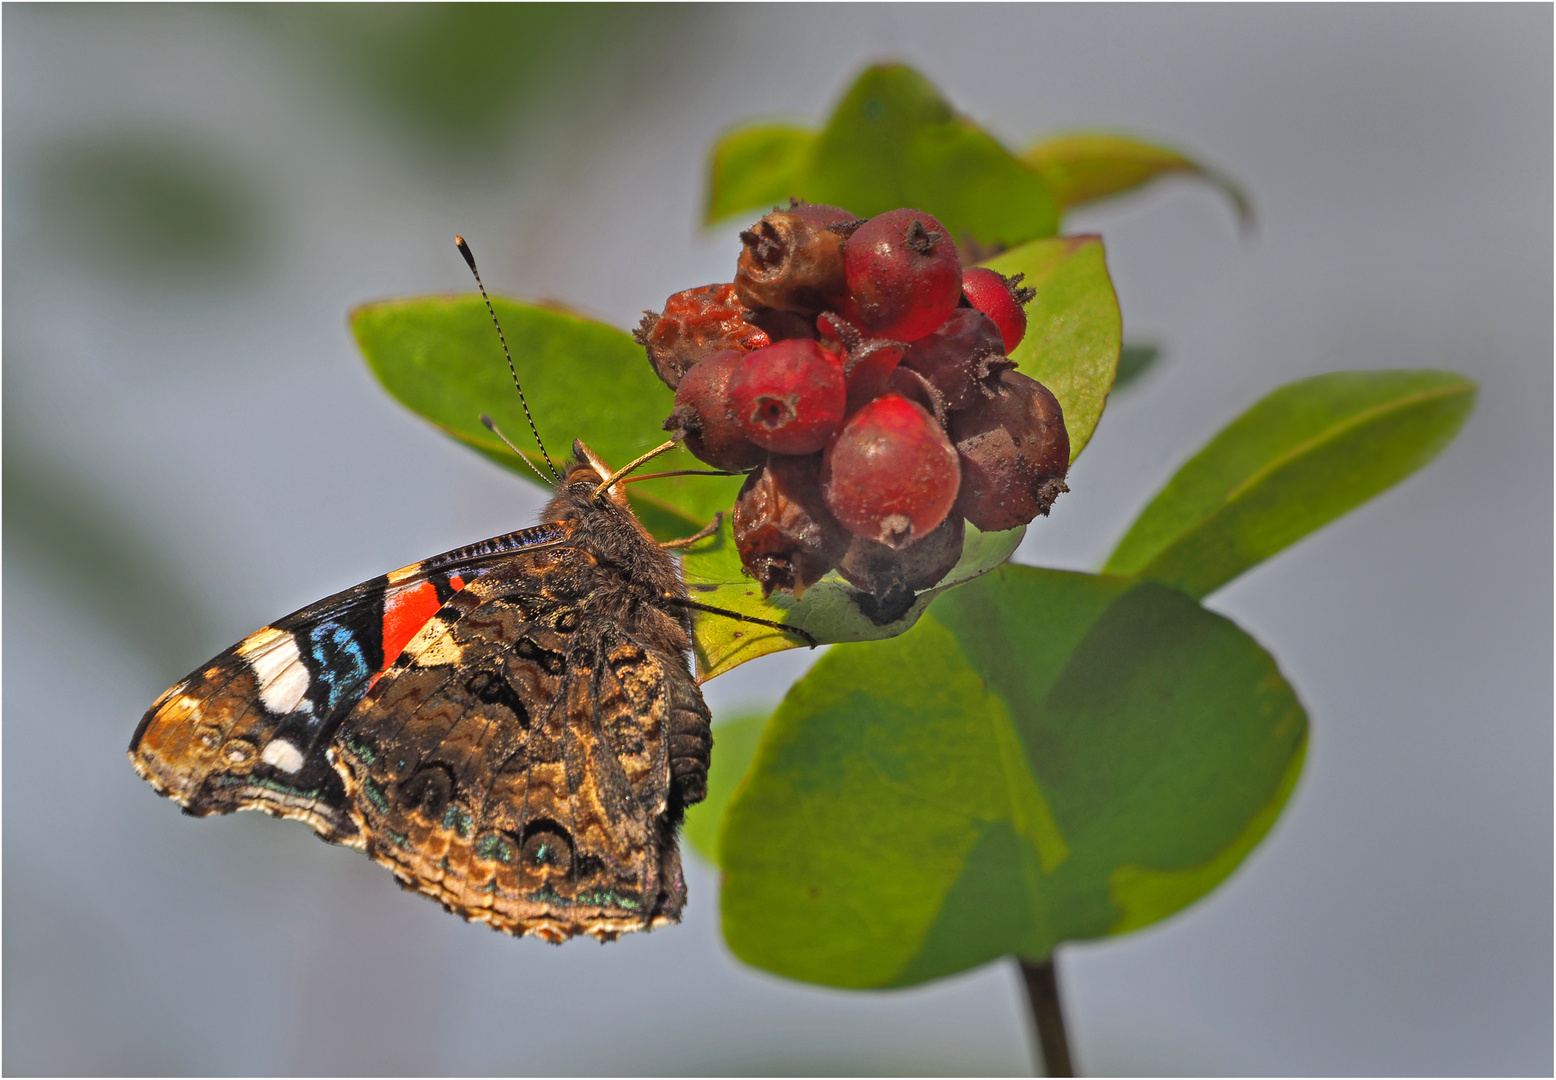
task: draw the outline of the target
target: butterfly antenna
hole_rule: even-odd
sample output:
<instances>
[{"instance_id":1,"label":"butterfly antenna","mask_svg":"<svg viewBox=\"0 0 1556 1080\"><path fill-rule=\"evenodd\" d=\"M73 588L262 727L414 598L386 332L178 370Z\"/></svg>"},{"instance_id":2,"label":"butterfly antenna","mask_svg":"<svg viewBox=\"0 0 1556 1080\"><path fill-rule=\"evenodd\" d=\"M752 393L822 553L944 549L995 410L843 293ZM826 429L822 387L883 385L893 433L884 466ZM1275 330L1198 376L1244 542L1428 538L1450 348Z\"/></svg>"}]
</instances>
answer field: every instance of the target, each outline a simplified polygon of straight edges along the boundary
<instances>
[{"instance_id":1,"label":"butterfly antenna","mask_svg":"<svg viewBox=\"0 0 1556 1080\"><path fill-rule=\"evenodd\" d=\"M462 236L456 235L456 245L473 274L495 327L516 389L519 395L527 421L544 460L553 478L552 483L561 479L541 440L515 369L511 354L501 327L483 283L470 248ZM518 453L517 449L483 416L483 423L500 436L507 445Z\"/></svg>"},{"instance_id":2,"label":"butterfly antenna","mask_svg":"<svg viewBox=\"0 0 1556 1080\"><path fill-rule=\"evenodd\" d=\"M479 420L486 428L492 432L530 468L544 485L554 483L547 478L531 460L502 433L490 416L481 413Z\"/></svg>"}]
</instances>

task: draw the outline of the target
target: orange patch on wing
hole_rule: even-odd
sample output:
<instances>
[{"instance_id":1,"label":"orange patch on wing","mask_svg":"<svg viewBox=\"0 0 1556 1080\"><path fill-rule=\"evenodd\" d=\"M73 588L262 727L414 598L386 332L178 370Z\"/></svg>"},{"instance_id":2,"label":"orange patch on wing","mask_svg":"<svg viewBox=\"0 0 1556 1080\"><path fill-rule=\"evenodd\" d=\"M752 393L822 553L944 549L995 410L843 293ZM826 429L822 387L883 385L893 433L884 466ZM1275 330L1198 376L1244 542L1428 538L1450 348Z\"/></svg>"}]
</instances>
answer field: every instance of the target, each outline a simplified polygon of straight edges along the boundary
<instances>
[{"instance_id":1,"label":"orange patch on wing","mask_svg":"<svg viewBox=\"0 0 1556 1080\"><path fill-rule=\"evenodd\" d=\"M386 595L382 637L383 667L386 671L414 636L441 607L435 586L428 580L412 586L391 591Z\"/></svg>"},{"instance_id":2,"label":"orange patch on wing","mask_svg":"<svg viewBox=\"0 0 1556 1080\"><path fill-rule=\"evenodd\" d=\"M459 575L455 574L450 576L449 581L450 587L456 591L462 590L465 586L465 583Z\"/></svg>"}]
</instances>

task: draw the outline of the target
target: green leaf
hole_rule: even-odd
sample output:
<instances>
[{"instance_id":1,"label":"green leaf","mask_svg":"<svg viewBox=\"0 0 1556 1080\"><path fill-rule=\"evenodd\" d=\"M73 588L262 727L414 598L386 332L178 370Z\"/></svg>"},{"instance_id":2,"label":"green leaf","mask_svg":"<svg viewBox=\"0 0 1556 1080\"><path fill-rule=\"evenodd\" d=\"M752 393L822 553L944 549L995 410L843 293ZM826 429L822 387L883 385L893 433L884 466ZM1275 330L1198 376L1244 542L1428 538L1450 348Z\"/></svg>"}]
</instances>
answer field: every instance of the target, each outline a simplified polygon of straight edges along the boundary
<instances>
[{"instance_id":1,"label":"green leaf","mask_svg":"<svg viewBox=\"0 0 1556 1080\"><path fill-rule=\"evenodd\" d=\"M1422 370L1331 373L1291 383L1274 391L1217 434L1202 450L1184 464L1135 521L1107 561L1104 571L1159 580L1195 596L1204 596L1270 556L1404 479L1434 458L1454 437L1473 407L1477 387L1466 378L1450 372Z\"/></svg>"},{"instance_id":2,"label":"green leaf","mask_svg":"<svg viewBox=\"0 0 1556 1080\"><path fill-rule=\"evenodd\" d=\"M683 559L683 573L692 596L697 602L807 631L819 644L880 640L901 634L915 623L936 596L988 572L1006 560L1023 539L1024 527L996 533L982 533L968 524L962 559L938 585L917 594L911 608L892 621L877 624L861 606L862 596L833 572L806 590L800 601L781 591L764 600L760 586L744 574L728 522L717 537L696 546ZM694 648L699 682L705 682L751 659L807 644L803 639L779 629L736 620L716 614L694 613Z\"/></svg>"},{"instance_id":3,"label":"green leaf","mask_svg":"<svg viewBox=\"0 0 1556 1080\"><path fill-rule=\"evenodd\" d=\"M531 410L554 461L570 456L572 439L581 438L608 463L619 466L664 440L661 425L673 405L673 395L652 373L641 348L624 332L568 312L493 297L493 303L504 328ZM363 306L352 313L352 330L376 377L397 401L532 482L536 475L478 421L485 412L519 447L532 443L525 416L486 309L478 296L411 298ZM740 479L697 476L658 480L630 489L633 506L653 533L663 539L689 534L732 505ZM687 452L677 448L655 462L663 470L705 467ZM526 454L543 469L538 454Z\"/></svg>"},{"instance_id":4,"label":"green leaf","mask_svg":"<svg viewBox=\"0 0 1556 1080\"><path fill-rule=\"evenodd\" d=\"M817 139L813 161L805 178L804 199L840 206L866 218L901 206L925 210L947 227L958 241L971 238L984 244L1014 245L1056 233L1059 212L1045 184L994 138L972 122L957 115L935 88L915 70L899 64L869 67L852 86Z\"/></svg>"},{"instance_id":5,"label":"green leaf","mask_svg":"<svg viewBox=\"0 0 1556 1080\"><path fill-rule=\"evenodd\" d=\"M743 961L791 978L844 987L906 985L948 975L1007 954L1041 960L1059 943L1134 930L1182 908L1223 880L1269 829L1300 773L1307 718L1270 656L1231 622L1157 583L1010 566L942 597L911 631L889 642L833 648L791 690L765 730L753 765L727 808L721 841L723 933Z\"/></svg>"},{"instance_id":6,"label":"green leaf","mask_svg":"<svg viewBox=\"0 0 1556 1080\"><path fill-rule=\"evenodd\" d=\"M784 125L759 125L727 133L715 145L711 158L711 182L707 215L709 222L746 210L764 209L792 195L809 201L841 206L864 218L906 206L927 211L944 224L958 242L1011 246L1056 233L1059 211L1042 180L986 131L957 113L922 75L902 65L881 65L863 71L820 132Z\"/></svg>"},{"instance_id":7,"label":"green leaf","mask_svg":"<svg viewBox=\"0 0 1556 1080\"><path fill-rule=\"evenodd\" d=\"M1020 371L1045 385L1060 401L1069 438L1072 461L1081 453L1096 427L1115 378L1122 341L1122 324L1118 303L1110 280L1101 239L1089 234L1030 242L982 264L1006 275L1024 274L1023 285L1035 289L1037 296L1027 306L1028 327L1023 340L1011 354Z\"/></svg>"},{"instance_id":8,"label":"green leaf","mask_svg":"<svg viewBox=\"0 0 1556 1080\"><path fill-rule=\"evenodd\" d=\"M1135 382L1149 372L1159 358L1160 348L1153 344L1126 344L1121 347L1116 376L1112 390L1116 392Z\"/></svg>"},{"instance_id":9,"label":"green leaf","mask_svg":"<svg viewBox=\"0 0 1556 1080\"><path fill-rule=\"evenodd\" d=\"M801 179L816 138L814 131L790 125L768 124L737 129L722 136L715 144L710 156L710 178L704 223L710 224L737 213L759 207L786 204L787 199L801 191Z\"/></svg>"},{"instance_id":10,"label":"green leaf","mask_svg":"<svg viewBox=\"0 0 1556 1080\"><path fill-rule=\"evenodd\" d=\"M1021 160L1044 181L1062 210L1093 201L1123 194L1164 175L1185 174L1205 179L1221 190L1233 204L1242 227L1253 224L1253 206L1239 186L1225 175L1208 168L1175 151L1131 137L1101 132L1082 132L1053 137L1035 143L1020 154Z\"/></svg>"},{"instance_id":11,"label":"green leaf","mask_svg":"<svg viewBox=\"0 0 1556 1080\"><path fill-rule=\"evenodd\" d=\"M717 722L713 728L714 748L708 773L706 799L687 809L682 834L696 852L710 864L717 865L717 838L725 807L744 777L754 756L770 713L765 712Z\"/></svg>"}]
</instances>

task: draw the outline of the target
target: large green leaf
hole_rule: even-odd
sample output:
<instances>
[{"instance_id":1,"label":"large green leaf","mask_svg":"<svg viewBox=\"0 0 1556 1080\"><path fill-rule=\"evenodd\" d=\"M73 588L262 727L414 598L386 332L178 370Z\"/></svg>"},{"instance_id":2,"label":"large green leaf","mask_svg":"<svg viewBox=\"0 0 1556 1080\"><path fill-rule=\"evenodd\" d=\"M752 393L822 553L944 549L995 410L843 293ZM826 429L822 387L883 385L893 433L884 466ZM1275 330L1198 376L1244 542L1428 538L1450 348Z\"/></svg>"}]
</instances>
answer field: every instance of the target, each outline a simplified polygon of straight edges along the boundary
<instances>
[{"instance_id":1,"label":"large green leaf","mask_svg":"<svg viewBox=\"0 0 1556 1080\"><path fill-rule=\"evenodd\" d=\"M724 135L716 142L710 155L710 174L705 221L709 224L743 211L786 203L789 196L800 191L800 180L815 142L814 131L790 125L768 124L736 129Z\"/></svg>"},{"instance_id":2,"label":"large green leaf","mask_svg":"<svg viewBox=\"0 0 1556 1080\"><path fill-rule=\"evenodd\" d=\"M1222 191L1233 204L1242 227L1252 225L1253 207L1239 186L1229 178L1173 150L1127 136L1098 132L1077 132L1043 139L1021 152L1020 159L1045 182L1061 209L1066 210L1081 204L1126 193L1164 175L1179 174L1195 176L1208 181Z\"/></svg>"},{"instance_id":3,"label":"large green leaf","mask_svg":"<svg viewBox=\"0 0 1556 1080\"><path fill-rule=\"evenodd\" d=\"M739 130L723 137L714 147L708 216L710 221L743 210L763 209L789 195L843 207L865 218L903 206L925 210L945 224L957 240L1009 246L1056 233L1059 211L1044 182L986 131L957 113L922 75L903 65L880 65L862 72L821 131L813 134L801 128L766 125Z\"/></svg>"},{"instance_id":4,"label":"large green leaf","mask_svg":"<svg viewBox=\"0 0 1556 1080\"><path fill-rule=\"evenodd\" d=\"M641 347L622 331L565 311L493 298L531 408L554 461L568 456L573 438L581 438L608 463L620 466L665 439L660 425L672 408L673 394L654 376ZM352 312L351 326L374 374L391 394L410 409L529 480L535 474L478 421L484 412L521 448L533 442L489 315L478 296L409 298L363 306ZM740 479L698 476L657 480L630 488L633 505L648 527L660 538L686 535L732 505ZM656 460L655 469L705 468L687 452L677 449Z\"/></svg>"},{"instance_id":5,"label":"large green leaf","mask_svg":"<svg viewBox=\"0 0 1556 1080\"><path fill-rule=\"evenodd\" d=\"M687 809L682 834L696 852L711 864L717 864L717 835L726 805L737 789L753 758L768 718L767 711L716 722L713 731L714 747L708 772L706 798Z\"/></svg>"},{"instance_id":6,"label":"large green leaf","mask_svg":"<svg viewBox=\"0 0 1556 1080\"><path fill-rule=\"evenodd\" d=\"M1080 235L1029 242L982 264L1006 275L1024 274L1023 286L1033 288L1037 295L1027 306L1028 327L1023 340L1010 355L1021 371L1052 390L1063 409L1072 461L1081 453L1098 423L1115 378L1122 344L1122 322L1118 302L1108 273L1102 241L1095 235Z\"/></svg>"},{"instance_id":7,"label":"large green leaf","mask_svg":"<svg viewBox=\"0 0 1556 1080\"><path fill-rule=\"evenodd\" d=\"M1477 389L1471 381L1451 372L1420 370L1331 373L1291 383L1274 391L1232 422L1184 464L1128 530L1106 563L1105 572L1160 580L1195 596L1204 596L1252 566L1392 486L1429 462L1452 440L1473 407Z\"/></svg>"},{"instance_id":8,"label":"large green leaf","mask_svg":"<svg viewBox=\"0 0 1556 1080\"><path fill-rule=\"evenodd\" d=\"M968 524L963 555L951 572L936 586L917 594L910 609L890 622L877 623L861 604L869 602L833 572L806 590L800 601L781 591L764 600L760 586L744 574L728 523L717 538L696 546L683 558L683 573L693 598L698 602L803 630L821 644L876 640L897 636L913 625L936 596L985 573L1007 560L1024 536L1024 526L998 533L981 533ZM804 639L781 630L699 611L695 616L695 658L701 683L759 656L805 645Z\"/></svg>"},{"instance_id":9,"label":"large green leaf","mask_svg":"<svg viewBox=\"0 0 1556 1080\"><path fill-rule=\"evenodd\" d=\"M1041 960L1061 941L1093 938L1145 926L1192 902L1228 875L1270 827L1300 775L1306 716L1269 655L1232 623L1158 583L1007 566L975 583L946 594L911 631L887 643L836 647L793 687L768 726L752 766L728 807L720 841L724 937L741 960L788 977L843 987L905 985L943 976L1010 954Z\"/></svg>"}]
</instances>

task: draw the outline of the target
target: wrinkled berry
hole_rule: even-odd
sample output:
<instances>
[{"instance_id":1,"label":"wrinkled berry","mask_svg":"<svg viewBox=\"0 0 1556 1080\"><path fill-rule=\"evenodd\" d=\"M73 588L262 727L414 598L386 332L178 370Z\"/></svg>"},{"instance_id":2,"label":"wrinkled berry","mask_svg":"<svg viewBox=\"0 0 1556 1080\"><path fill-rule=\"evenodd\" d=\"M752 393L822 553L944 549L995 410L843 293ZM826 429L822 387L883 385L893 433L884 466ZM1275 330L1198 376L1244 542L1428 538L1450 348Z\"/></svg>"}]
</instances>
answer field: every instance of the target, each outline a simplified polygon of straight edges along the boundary
<instances>
[{"instance_id":1,"label":"wrinkled berry","mask_svg":"<svg viewBox=\"0 0 1556 1080\"><path fill-rule=\"evenodd\" d=\"M1000 375L997 395L949 417L948 430L961 460L962 483L956 511L982 531L999 531L1026 524L1039 515L1046 515L1055 498L1068 489L1063 482L1069 462L1069 443L1060 405L1052 394L1038 382L1017 372L1007 371Z\"/></svg>"},{"instance_id":2,"label":"wrinkled berry","mask_svg":"<svg viewBox=\"0 0 1556 1080\"><path fill-rule=\"evenodd\" d=\"M959 483L959 467L956 452L938 423L921 407L894 393L874 400L849 417L823 455L822 488L827 506L840 523L853 534L877 541L891 548L900 548L926 535L943 521L955 501Z\"/></svg>"},{"instance_id":3,"label":"wrinkled berry","mask_svg":"<svg viewBox=\"0 0 1556 1080\"><path fill-rule=\"evenodd\" d=\"M734 285L738 298L748 308L772 308L811 314L836 306L846 289L843 267L843 238L834 232L787 211L774 211L763 218L753 228L740 234L743 246L738 262Z\"/></svg>"},{"instance_id":4,"label":"wrinkled berry","mask_svg":"<svg viewBox=\"0 0 1556 1080\"><path fill-rule=\"evenodd\" d=\"M734 415L749 441L777 454L805 455L822 449L843 421L846 388L841 360L812 340L792 338L743 355L729 380L729 398Z\"/></svg>"},{"instance_id":5,"label":"wrinkled berry","mask_svg":"<svg viewBox=\"0 0 1556 1080\"><path fill-rule=\"evenodd\" d=\"M997 326L1002 337L1004 351L1007 355L1014 350L1024 336L1027 324L1025 305L1035 298L1035 290L1019 286L1024 274L1018 274L1008 278L993 270L982 267L972 267L963 271L962 287L964 295L972 307L989 317Z\"/></svg>"},{"instance_id":6,"label":"wrinkled berry","mask_svg":"<svg viewBox=\"0 0 1556 1080\"><path fill-rule=\"evenodd\" d=\"M983 398L992 396L995 391L992 385L1000 371L1015 367L1005 356L999 328L992 320L974 308L956 308L937 331L915 341L907 350L901 362L925 376L941 394L949 410L965 409Z\"/></svg>"},{"instance_id":7,"label":"wrinkled berry","mask_svg":"<svg viewBox=\"0 0 1556 1080\"><path fill-rule=\"evenodd\" d=\"M838 563L838 571L851 585L877 598L871 614L882 622L896 621L911 606L914 592L937 585L961 558L965 534L964 519L953 513L926 536L898 551L868 539L854 537Z\"/></svg>"},{"instance_id":8,"label":"wrinkled berry","mask_svg":"<svg viewBox=\"0 0 1556 1080\"><path fill-rule=\"evenodd\" d=\"M684 374L676 391L674 408L662 427L667 431L680 434L686 447L699 459L715 468L738 472L753 468L765 459L765 451L751 442L733 415L728 388L731 376L745 353L739 350L724 350L702 359Z\"/></svg>"},{"instance_id":9,"label":"wrinkled berry","mask_svg":"<svg viewBox=\"0 0 1556 1080\"><path fill-rule=\"evenodd\" d=\"M909 342L937 329L956 306L962 293L960 257L945 228L931 216L915 209L896 209L870 219L850 236L843 249L843 263L850 300L845 309L869 334Z\"/></svg>"},{"instance_id":10,"label":"wrinkled berry","mask_svg":"<svg viewBox=\"0 0 1556 1080\"><path fill-rule=\"evenodd\" d=\"M749 350L767 345L771 340L767 334L744 319L742 304L737 298L733 284L714 284L677 293L669 298L662 314L647 311L633 336L645 349L656 374L672 389L677 388L681 378L695 363L711 353L730 348Z\"/></svg>"},{"instance_id":11,"label":"wrinkled berry","mask_svg":"<svg viewBox=\"0 0 1556 1080\"><path fill-rule=\"evenodd\" d=\"M849 537L828 512L819 493L820 454L803 457L770 456L765 466L748 476L733 508L733 532L744 570L761 584L764 598L777 589L791 591L796 598L836 565L848 545Z\"/></svg>"}]
</instances>

